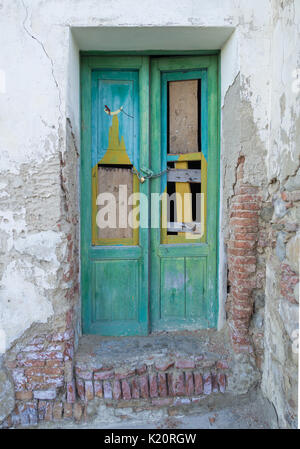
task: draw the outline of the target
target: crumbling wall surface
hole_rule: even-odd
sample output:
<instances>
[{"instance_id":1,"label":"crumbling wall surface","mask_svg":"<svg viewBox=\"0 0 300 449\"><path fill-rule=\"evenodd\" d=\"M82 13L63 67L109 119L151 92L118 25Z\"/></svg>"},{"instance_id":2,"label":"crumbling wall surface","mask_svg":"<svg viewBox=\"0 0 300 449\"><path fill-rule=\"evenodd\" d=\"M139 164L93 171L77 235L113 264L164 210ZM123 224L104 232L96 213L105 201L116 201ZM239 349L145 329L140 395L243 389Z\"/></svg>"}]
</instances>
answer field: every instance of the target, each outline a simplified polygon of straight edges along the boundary
<instances>
[{"instance_id":1,"label":"crumbling wall surface","mask_svg":"<svg viewBox=\"0 0 300 449\"><path fill-rule=\"evenodd\" d=\"M238 63L233 78L226 91L222 92L221 104L222 108L221 139L221 174L220 241L224 240L227 269L227 288L226 309L227 319L236 360L236 376L232 376L233 389L244 392L258 384L260 379L263 360L264 316L265 260L264 248L267 244L265 236L265 223L262 217L267 197L266 160L268 140L270 81L267 75L270 67L271 13L269 2L263 2L259 5L239 1L239 22L234 33L223 50L222 60L231 52L235 57L227 59L231 66L237 57Z\"/></svg>"},{"instance_id":2,"label":"crumbling wall surface","mask_svg":"<svg viewBox=\"0 0 300 449\"><path fill-rule=\"evenodd\" d=\"M300 34L300 5L298 1L283 1L275 0L271 2L273 7L272 64L272 72L270 138L267 159L270 206L269 235L270 243L267 250L266 271L265 342L265 351L262 388L264 393L275 406L280 427L297 427L297 401L299 314L299 261L300 233L299 229L300 215L300 171L299 167L300 145L300 48L299 44Z\"/></svg>"},{"instance_id":3,"label":"crumbling wall surface","mask_svg":"<svg viewBox=\"0 0 300 449\"><path fill-rule=\"evenodd\" d=\"M277 414L279 426L285 428L297 426L298 353L299 281L299 191L300 181L299 158L299 112L300 72L299 21L300 3L292 1L270 1L268 19L259 6L255 13L243 3L239 23L235 32L239 64L238 73L222 98L221 169L221 235L226 245L228 276L228 292L226 304L227 317L234 349L238 359L248 360L248 369L255 360L256 369L248 377L247 388L255 384L261 375L264 395L273 403ZM246 368L241 373L237 370L237 383L241 389ZM234 46L232 38L225 48ZM258 19L256 13L262 15Z\"/></svg>"},{"instance_id":4,"label":"crumbling wall surface","mask_svg":"<svg viewBox=\"0 0 300 449\"><path fill-rule=\"evenodd\" d=\"M66 72L61 62L68 58L69 29L58 27L50 33L48 27L53 27L52 18L43 23L33 20L32 8L39 8L39 2L5 1L0 4L1 51L0 62L1 73L0 190L0 317L1 353L5 352L1 374L5 391L0 393L0 422L10 412L16 399L16 412L21 418L22 423L34 422L35 397L33 391L53 389L64 385L65 364L72 359L73 337L73 306L78 303L78 184L77 168L78 152L70 122L66 118ZM14 382L14 389L10 388L9 380ZM21 400L29 401L21 407Z\"/></svg>"}]
</instances>

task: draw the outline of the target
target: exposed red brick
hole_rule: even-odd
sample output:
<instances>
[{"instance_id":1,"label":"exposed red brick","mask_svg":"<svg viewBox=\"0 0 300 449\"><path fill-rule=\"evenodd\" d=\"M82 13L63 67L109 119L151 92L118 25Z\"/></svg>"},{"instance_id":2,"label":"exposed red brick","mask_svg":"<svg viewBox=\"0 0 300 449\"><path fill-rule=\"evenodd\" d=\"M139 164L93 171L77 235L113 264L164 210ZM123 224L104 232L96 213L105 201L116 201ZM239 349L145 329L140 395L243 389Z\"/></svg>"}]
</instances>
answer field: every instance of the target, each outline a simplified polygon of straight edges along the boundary
<instances>
[{"instance_id":1,"label":"exposed red brick","mask_svg":"<svg viewBox=\"0 0 300 449\"><path fill-rule=\"evenodd\" d=\"M34 390L33 395L35 399L44 400L52 400L56 398L56 390L52 389L53 390L45 390L35 391Z\"/></svg>"},{"instance_id":2,"label":"exposed red brick","mask_svg":"<svg viewBox=\"0 0 300 449\"><path fill-rule=\"evenodd\" d=\"M103 383L103 390L104 398L107 399L112 399L112 387L110 382L106 380Z\"/></svg>"},{"instance_id":3,"label":"exposed red brick","mask_svg":"<svg viewBox=\"0 0 300 449\"><path fill-rule=\"evenodd\" d=\"M214 393L218 393L219 389L218 387L217 376L216 374L212 374L212 392Z\"/></svg>"},{"instance_id":4,"label":"exposed red brick","mask_svg":"<svg viewBox=\"0 0 300 449\"><path fill-rule=\"evenodd\" d=\"M24 360L19 360L18 365L18 366L23 367L43 367L45 366L45 362L44 360L40 360L32 359L34 360L28 359L22 359Z\"/></svg>"},{"instance_id":5,"label":"exposed red brick","mask_svg":"<svg viewBox=\"0 0 300 449\"><path fill-rule=\"evenodd\" d=\"M137 375L142 375L146 373L147 369L147 368L146 364L144 364L140 365L140 366L136 368L136 371Z\"/></svg>"},{"instance_id":6,"label":"exposed red brick","mask_svg":"<svg viewBox=\"0 0 300 449\"><path fill-rule=\"evenodd\" d=\"M242 232L244 233L239 233L235 232L235 239L239 241L245 241L243 240L250 241L257 241L257 234L255 233L248 233Z\"/></svg>"},{"instance_id":7,"label":"exposed red brick","mask_svg":"<svg viewBox=\"0 0 300 449\"><path fill-rule=\"evenodd\" d=\"M149 396L148 376L141 376L139 379L140 390L141 396L142 398L147 399Z\"/></svg>"},{"instance_id":8,"label":"exposed red brick","mask_svg":"<svg viewBox=\"0 0 300 449\"><path fill-rule=\"evenodd\" d=\"M233 203L237 203L239 202L244 203L253 202L260 203L260 202L262 199L261 195L255 194L237 194L233 197L232 202Z\"/></svg>"},{"instance_id":9,"label":"exposed red brick","mask_svg":"<svg viewBox=\"0 0 300 449\"><path fill-rule=\"evenodd\" d=\"M63 406L62 402L55 402L53 405L53 419L56 420L60 420L62 418Z\"/></svg>"},{"instance_id":10,"label":"exposed red brick","mask_svg":"<svg viewBox=\"0 0 300 449\"><path fill-rule=\"evenodd\" d=\"M16 399L19 400L27 401L32 399L33 398L33 394L32 391L28 391L24 390L25 391L16 391L15 396Z\"/></svg>"},{"instance_id":11,"label":"exposed red brick","mask_svg":"<svg viewBox=\"0 0 300 449\"><path fill-rule=\"evenodd\" d=\"M80 379L88 380L92 380L93 376L93 375L92 371L83 370L78 367L76 367L76 376L82 378Z\"/></svg>"},{"instance_id":12,"label":"exposed red brick","mask_svg":"<svg viewBox=\"0 0 300 449\"><path fill-rule=\"evenodd\" d=\"M64 404L63 415L64 418L71 418L73 414L73 404L65 402Z\"/></svg>"},{"instance_id":13,"label":"exposed red brick","mask_svg":"<svg viewBox=\"0 0 300 449\"><path fill-rule=\"evenodd\" d=\"M71 343L65 343L65 346L63 354L64 356L64 360L73 360L74 354L74 347L73 342Z\"/></svg>"},{"instance_id":14,"label":"exposed red brick","mask_svg":"<svg viewBox=\"0 0 300 449\"><path fill-rule=\"evenodd\" d=\"M73 413L75 421L79 422L81 418L83 413L83 408L81 404L77 402L74 404L74 408Z\"/></svg>"},{"instance_id":15,"label":"exposed red brick","mask_svg":"<svg viewBox=\"0 0 300 449\"><path fill-rule=\"evenodd\" d=\"M58 367L51 367L48 366L44 367L36 367L26 368L24 371L25 375L29 377L30 376L41 376L45 375L52 376L59 376L63 375L64 371L62 368Z\"/></svg>"},{"instance_id":16,"label":"exposed red brick","mask_svg":"<svg viewBox=\"0 0 300 449\"><path fill-rule=\"evenodd\" d=\"M55 360L46 360L45 363L48 368L48 366L51 367L63 367L63 361L61 360L57 360L53 359Z\"/></svg>"},{"instance_id":17,"label":"exposed red brick","mask_svg":"<svg viewBox=\"0 0 300 449\"><path fill-rule=\"evenodd\" d=\"M110 379L114 377L114 371L112 370L109 371L97 372L94 373L94 380L103 380Z\"/></svg>"},{"instance_id":18,"label":"exposed red brick","mask_svg":"<svg viewBox=\"0 0 300 449\"><path fill-rule=\"evenodd\" d=\"M76 381L76 387L77 393L80 399L83 400L84 400L85 396L84 386L84 382L80 379L77 378Z\"/></svg>"},{"instance_id":19,"label":"exposed red brick","mask_svg":"<svg viewBox=\"0 0 300 449\"><path fill-rule=\"evenodd\" d=\"M255 233L257 234L259 230L258 226L258 222L256 225L249 225L251 226L241 225L243 226L236 225L232 228L230 229L236 233L243 233L247 232L251 233Z\"/></svg>"},{"instance_id":20,"label":"exposed red brick","mask_svg":"<svg viewBox=\"0 0 300 449\"><path fill-rule=\"evenodd\" d=\"M140 395L139 391L139 387L137 378L133 378L132 381L131 386L132 384L132 398L135 399L139 399Z\"/></svg>"},{"instance_id":21,"label":"exposed red brick","mask_svg":"<svg viewBox=\"0 0 300 449\"><path fill-rule=\"evenodd\" d=\"M123 379L122 382L122 391L123 399L126 400L130 400L131 398L131 393L130 386L127 380Z\"/></svg>"},{"instance_id":22,"label":"exposed red brick","mask_svg":"<svg viewBox=\"0 0 300 449\"><path fill-rule=\"evenodd\" d=\"M231 229L235 227L236 226L243 226L241 227L250 226L258 226L258 221L259 213L255 211L251 217L235 216L231 216L229 220L230 228ZM243 212L234 212L233 214L237 215L244 214Z\"/></svg>"},{"instance_id":23,"label":"exposed red brick","mask_svg":"<svg viewBox=\"0 0 300 449\"><path fill-rule=\"evenodd\" d=\"M232 310L232 314L233 318L237 318L247 320L247 323L249 319L250 321L253 312L253 308L246 308L246 307L238 309L235 305Z\"/></svg>"},{"instance_id":24,"label":"exposed red brick","mask_svg":"<svg viewBox=\"0 0 300 449\"><path fill-rule=\"evenodd\" d=\"M236 193L236 197L237 195L248 194L256 194L258 192L258 188L254 186L240 185L242 186L238 186L235 193Z\"/></svg>"},{"instance_id":25,"label":"exposed red brick","mask_svg":"<svg viewBox=\"0 0 300 449\"><path fill-rule=\"evenodd\" d=\"M88 401L92 400L94 397L94 391L93 382L91 381L85 381L85 400Z\"/></svg>"},{"instance_id":26,"label":"exposed red brick","mask_svg":"<svg viewBox=\"0 0 300 449\"><path fill-rule=\"evenodd\" d=\"M164 373L158 373L158 392L160 397L163 397L161 398L167 397L168 393L167 388L167 383L166 374Z\"/></svg>"},{"instance_id":27,"label":"exposed red brick","mask_svg":"<svg viewBox=\"0 0 300 449\"><path fill-rule=\"evenodd\" d=\"M70 403L74 403L75 401L75 382L73 381L69 383L67 383L67 402Z\"/></svg>"},{"instance_id":28,"label":"exposed red brick","mask_svg":"<svg viewBox=\"0 0 300 449\"><path fill-rule=\"evenodd\" d=\"M181 369L191 369L195 368L195 364L194 360L190 359L177 359L175 365L176 368Z\"/></svg>"},{"instance_id":29,"label":"exposed red brick","mask_svg":"<svg viewBox=\"0 0 300 449\"><path fill-rule=\"evenodd\" d=\"M167 373L167 383L168 391L168 395L172 397L175 395L173 388L173 373Z\"/></svg>"},{"instance_id":30,"label":"exposed red brick","mask_svg":"<svg viewBox=\"0 0 300 449\"><path fill-rule=\"evenodd\" d=\"M186 395L189 396L193 395L194 393L194 386L193 373L191 372L187 372L185 373L186 391Z\"/></svg>"},{"instance_id":31,"label":"exposed red brick","mask_svg":"<svg viewBox=\"0 0 300 449\"><path fill-rule=\"evenodd\" d=\"M95 381L94 384L94 392L96 397L101 398L103 397L103 393L102 382L100 381Z\"/></svg>"},{"instance_id":32,"label":"exposed red brick","mask_svg":"<svg viewBox=\"0 0 300 449\"><path fill-rule=\"evenodd\" d=\"M236 273L247 273L247 274L251 273L255 273L256 269L256 265L254 264L244 264L244 265L236 263L234 263L230 266L235 270Z\"/></svg>"},{"instance_id":33,"label":"exposed red brick","mask_svg":"<svg viewBox=\"0 0 300 449\"><path fill-rule=\"evenodd\" d=\"M121 387L120 381L119 380L115 380L113 384L113 399L118 400L120 400L122 396Z\"/></svg>"},{"instance_id":34,"label":"exposed red brick","mask_svg":"<svg viewBox=\"0 0 300 449\"><path fill-rule=\"evenodd\" d=\"M223 373L218 373L217 378L218 383L220 392L223 393L225 393L226 387L226 375Z\"/></svg>"},{"instance_id":35,"label":"exposed red brick","mask_svg":"<svg viewBox=\"0 0 300 449\"><path fill-rule=\"evenodd\" d=\"M123 379L134 376L135 374L135 369L126 369L128 370L118 371L120 372L115 372L115 378L121 380L119 379Z\"/></svg>"},{"instance_id":36,"label":"exposed red brick","mask_svg":"<svg viewBox=\"0 0 300 449\"><path fill-rule=\"evenodd\" d=\"M200 395L203 394L203 379L201 374L197 372L195 372L194 375L195 393L196 395Z\"/></svg>"},{"instance_id":37,"label":"exposed red brick","mask_svg":"<svg viewBox=\"0 0 300 449\"><path fill-rule=\"evenodd\" d=\"M212 377L210 373L205 373L203 376L203 391L205 395L211 394L212 390Z\"/></svg>"},{"instance_id":38,"label":"exposed red brick","mask_svg":"<svg viewBox=\"0 0 300 449\"><path fill-rule=\"evenodd\" d=\"M157 378L156 373L152 373L150 374L149 375L149 383L150 397L153 398L158 397L158 393Z\"/></svg>"},{"instance_id":39,"label":"exposed red brick","mask_svg":"<svg viewBox=\"0 0 300 449\"><path fill-rule=\"evenodd\" d=\"M299 277L291 268L288 264L282 264L281 269L280 290L282 296L290 302L294 304L297 304L297 302L294 295L294 289L295 285L299 282Z\"/></svg>"},{"instance_id":40,"label":"exposed red brick","mask_svg":"<svg viewBox=\"0 0 300 449\"><path fill-rule=\"evenodd\" d=\"M258 211L249 211L239 210L235 210L233 213L232 211L230 215L233 219L234 217L239 218L255 219L255 221L258 217Z\"/></svg>"},{"instance_id":41,"label":"exposed red brick","mask_svg":"<svg viewBox=\"0 0 300 449\"><path fill-rule=\"evenodd\" d=\"M53 415L53 403L51 401L47 401L46 404L45 412L45 416L44 417L45 421L52 421Z\"/></svg>"},{"instance_id":42,"label":"exposed red brick","mask_svg":"<svg viewBox=\"0 0 300 449\"><path fill-rule=\"evenodd\" d=\"M231 209L235 211L241 210L242 211L256 211L260 210L260 205L255 202L248 202L241 201L233 203Z\"/></svg>"},{"instance_id":43,"label":"exposed red brick","mask_svg":"<svg viewBox=\"0 0 300 449\"><path fill-rule=\"evenodd\" d=\"M229 242L228 246L229 248L240 249L253 249L255 245L255 241L248 241L238 240L234 239L236 240Z\"/></svg>"},{"instance_id":44,"label":"exposed red brick","mask_svg":"<svg viewBox=\"0 0 300 449\"><path fill-rule=\"evenodd\" d=\"M255 255L254 249L236 248L228 248L228 251L227 251L229 255L238 256L250 256L250 257Z\"/></svg>"},{"instance_id":45,"label":"exposed red brick","mask_svg":"<svg viewBox=\"0 0 300 449\"><path fill-rule=\"evenodd\" d=\"M15 390L17 391L21 391L26 389L26 384L27 380L25 375L24 374L24 370L20 368L16 368L12 370L12 375L14 382Z\"/></svg>"},{"instance_id":46,"label":"exposed red brick","mask_svg":"<svg viewBox=\"0 0 300 449\"><path fill-rule=\"evenodd\" d=\"M16 368L17 366L17 361L15 360L13 361L6 361L5 365L6 365L7 368L11 370L12 369Z\"/></svg>"},{"instance_id":47,"label":"exposed red brick","mask_svg":"<svg viewBox=\"0 0 300 449\"><path fill-rule=\"evenodd\" d=\"M185 394L184 374L183 372L175 372L173 373L172 384L172 389L174 393L175 396L184 396Z\"/></svg>"},{"instance_id":48,"label":"exposed red brick","mask_svg":"<svg viewBox=\"0 0 300 449\"><path fill-rule=\"evenodd\" d=\"M174 361L160 361L155 363L155 368L159 371L165 371L172 367L174 365Z\"/></svg>"},{"instance_id":49,"label":"exposed red brick","mask_svg":"<svg viewBox=\"0 0 300 449\"><path fill-rule=\"evenodd\" d=\"M219 369L224 370L229 368L228 362L225 360L219 360L216 365L216 368Z\"/></svg>"}]
</instances>

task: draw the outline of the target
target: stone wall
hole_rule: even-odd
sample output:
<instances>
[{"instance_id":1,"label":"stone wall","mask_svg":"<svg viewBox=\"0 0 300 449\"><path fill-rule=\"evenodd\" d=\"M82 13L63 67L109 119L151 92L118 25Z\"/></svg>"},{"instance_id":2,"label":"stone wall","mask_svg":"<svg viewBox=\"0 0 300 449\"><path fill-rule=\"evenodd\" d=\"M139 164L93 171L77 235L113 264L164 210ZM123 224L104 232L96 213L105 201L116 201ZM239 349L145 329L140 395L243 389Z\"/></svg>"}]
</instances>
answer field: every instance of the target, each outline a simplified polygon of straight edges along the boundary
<instances>
[{"instance_id":1,"label":"stone wall","mask_svg":"<svg viewBox=\"0 0 300 449\"><path fill-rule=\"evenodd\" d=\"M273 27L272 44L273 52L270 137L267 162L268 170L268 190L270 207L268 225L269 244L266 250L265 329L265 356L262 387L264 392L274 405L277 412L280 427L297 427L298 359L299 311L299 271L300 175L299 165L300 147L300 87L299 78L300 54L299 39L300 7L299 2L287 2L273 1Z\"/></svg>"}]
</instances>

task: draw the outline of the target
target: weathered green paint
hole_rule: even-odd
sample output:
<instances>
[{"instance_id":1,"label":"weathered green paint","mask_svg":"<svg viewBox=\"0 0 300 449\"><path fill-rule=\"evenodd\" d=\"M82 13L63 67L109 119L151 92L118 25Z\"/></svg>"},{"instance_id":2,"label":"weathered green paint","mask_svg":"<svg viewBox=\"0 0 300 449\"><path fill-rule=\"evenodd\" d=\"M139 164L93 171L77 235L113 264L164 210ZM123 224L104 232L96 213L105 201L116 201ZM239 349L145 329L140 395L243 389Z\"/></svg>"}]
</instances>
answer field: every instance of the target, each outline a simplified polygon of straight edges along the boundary
<instances>
[{"instance_id":1,"label":"weathered green paint","mask_svg":"<svg viewBox=\"0 0 300 449\"><path fill-rule=\"evenodd\" d=\"M216 56L187 56L151 59L151 82L149 98L149 67L150 57L142 56L86 56L82 57L81 72L82 149L81 164L81 283L83 332L105 335L145 335L151 330L192 329L215 327L217 319L217 209L219 168L218 163L218 96L217 75L218 65ZM139 74L139 101L140 167L150 167L155 173L160 171L162 158L161 145L161 72L168 71L207 70L208 103L207 142L208 155L207 166L207 228L206 241L202 243L161 244L161 230L154 228L150 230L141 228L139 232L139 245L126 246L121 244L92 246L91 223L92 186L91 177L91 153L92 131L91 123L92 99L91 78L92 70L137 70ZM161 189L160 178L155 178L140 185L140 191L148 196L150 187L152 193L160 193ZM160 207L152 208L151 213L160 223ZM151 157L149 162L149 123L151 123ZM149 116L149 100L151 105L151 122ZM141 215L149 213L141 208Z\"/></svg>"},{"instance_id":2,"label":"weathered green paint","mask_svg":"<svg viewBox=\"0 0 300 449\"><path fill-rule=\"evenodd\" d=\"M218 64L216 56L190 57L189 56L151 59L151 87L150 91L151 117L151 168L155 173L164 168L160 163L167 160L163 143L166 138L165 115L163 106L164 92L162 88L162 81L165 73L177 72L177 78L182 70L186 79L188 71L203 70L207 72L208 111L207 116L207 121L202 121L207 127L207 229L205 241L199 243L183 239L181 244L178 238L178 244L161 244L161 231L157 229L151 229L151 254L150 301L151 331L161 330L194 329L215 327L217 323L217 228L218 184ZM153 179L151 186L151 193L161 192L161 180ZM151 211L158 221L161 211L159 205ZM172 311L171 303L175 309Z\"/></svg>"},{"instance_id":3,"label":"weathered green paint","mask_svg":"<svg viewBox=\"0 0 300 449\"><path fill-rule=\"evenodd\" d=\"M92 246L92 169L95 163L92 159L92 133L98 133L99 129L92 125L92 74L96 71L115 70L118 79L122 78L122 72L127 73L131 71L138 71L138 100L134 97L134 101L139 101L139 116L135 118L139 126L139 155L141 164L147 166L149 158L149 136L148 127L143 125L149 122L148 112L149 108L149 58L145 57L82 57L81 70L81 112L82 116L81 165L81 286L83 329L84 333L107 335L146 335L148 331L148 271L148 229L139 229L139 245L128 246L117 244L108 246L100 245ZM148 195L148 182L140 185L140 191ZM139 214L148 216L148 211L141 206ZM98 114L104 114L102 106Z\"/></svg>"}]
</instances>

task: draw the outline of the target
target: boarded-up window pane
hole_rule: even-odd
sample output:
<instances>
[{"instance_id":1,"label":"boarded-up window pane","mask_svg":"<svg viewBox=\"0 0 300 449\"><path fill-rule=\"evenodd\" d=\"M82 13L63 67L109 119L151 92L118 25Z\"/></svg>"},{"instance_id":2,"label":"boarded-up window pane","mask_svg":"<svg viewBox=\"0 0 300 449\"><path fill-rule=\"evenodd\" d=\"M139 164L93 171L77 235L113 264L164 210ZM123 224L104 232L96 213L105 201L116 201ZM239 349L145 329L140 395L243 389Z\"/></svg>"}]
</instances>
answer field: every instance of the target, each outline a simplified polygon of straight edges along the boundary
<instances>
[{"instance_id":1,"label":"boarded-up window pane","mask_svg":"<svg viewBox=\"0 0 300 449\"><path fill-rule=\"evenodd\" d=\"M128 198L133 192L133 176L130 166L124 168L109 166L104 166L98 165L98 194L109 193L113 194L115 199L115 206L116 227L114 228L107 227L99 228L99 220L97 220L97 234L99 239L110 239L133 238L133 229L128 226L128 214L132 209L133 206L128 206ZM98 206L98 211L102 208L106 207L107 202L102 206ZM123 211L122 216L120 221L120 211ZM122 204L118 203L123 199ZM123 193L127 191L127 196Z\"/></svg>"},{"instance_id":2,"label":"boarded-up window pane","mask_svg":"<svg viewBox=\"0 0 300 449\"><path fill-rule=\"evenodd\" d=\"M184 81L170 81L168 84L169 106L169 153L177 154L194 153L199 151L198 140L198 126L199 122L198 103L198 80L186 80Z\"/></svg>"}]
</instances>

